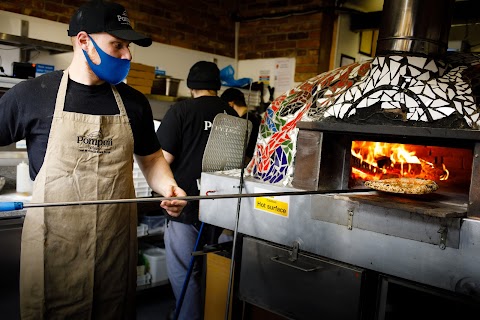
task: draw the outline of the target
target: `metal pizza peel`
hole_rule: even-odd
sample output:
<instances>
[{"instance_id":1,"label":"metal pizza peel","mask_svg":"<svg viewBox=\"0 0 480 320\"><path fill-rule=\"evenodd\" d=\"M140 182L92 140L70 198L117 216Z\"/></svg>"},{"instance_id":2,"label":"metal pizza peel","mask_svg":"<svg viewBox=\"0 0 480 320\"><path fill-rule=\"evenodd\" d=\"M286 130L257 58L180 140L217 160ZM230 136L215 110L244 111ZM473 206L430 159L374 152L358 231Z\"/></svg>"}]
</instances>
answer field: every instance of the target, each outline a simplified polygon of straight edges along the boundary
<instances>
[{"instance_id":1,"label":"metal pizza peel","mask_svg":"<svg viewBox=\"0 0 480 320\"><path fill-rule=\"evenodd\" d=\"M241 169L239 184L239 195L242 194L245 152L252 129L252 121L225 114L218 114L214 119L212 127L206 147L204 152L202 166L202 171L207 172L222 171L234 169ZM232 253L231 257L230 272L228 286L226 312L228 315L230 297L232 289L234 263L238 230L238 224L241 198L238 199L237 207L235 227L233 231Z\"/></svg>"},{"instance_id":2,"label":"metal pizza peel","mask_svg":"<svg viewBox=\"0 0 480 320\"><path fill-rule=\"evenodd\" d=\"M202 160L202 172L211 172L242 168L244 161L243 162L247 142L251 131L252 125L250 121L237 117L225 114L218 114L214 119ZM191 275L196 256L207 253L205 251L197 252L199 242L204 226L204 222L202 222L200 227L195 245L192 254L182 290L176 305L174 320L178 319ZM197 180L198 189L200 190L201 180Z\"/></svg>"},{"instance_id":3,"label":"metal pizza peel","mask_svg":"<svg viewBox=\"0 0 480 320\"><path fill-rule=\"evenodd\" d=\"M238 169L242 167L246 146L252 130L252 121L225 114L218 114L214 119L213 123L204 153L202 163L202 171L207 172L222 171L234 169Z\"/></svg>"}]
</instances>

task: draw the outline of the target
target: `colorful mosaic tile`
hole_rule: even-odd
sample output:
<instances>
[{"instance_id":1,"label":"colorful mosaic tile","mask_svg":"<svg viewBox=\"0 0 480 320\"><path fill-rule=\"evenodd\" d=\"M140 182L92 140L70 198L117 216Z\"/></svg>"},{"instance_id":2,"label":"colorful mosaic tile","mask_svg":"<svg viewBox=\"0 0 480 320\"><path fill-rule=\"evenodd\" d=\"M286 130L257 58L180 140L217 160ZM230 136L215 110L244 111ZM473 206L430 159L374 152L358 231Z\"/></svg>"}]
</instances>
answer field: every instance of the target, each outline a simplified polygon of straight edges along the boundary
<instances>
[{"instance_id":1,"label":"colorful mosaic tile","mask_svg":"<svg viewBox=\"0 0 480 320\"><path fill-rule=\"evenodd\" d=\"M367 110L374 107L388 113L397 110L405 115L405 121L399 125L411 125L420 121L435 127L436 121L455 115L463 119L466 127L472 130L480 130L480 109L479 105L480 79L480 54L453 53L446 56L443 61L427 57L401 55L379 56L371 60L360 63L355 63L323 73L295 87L273 101L265 113L261 126L255 154L247 169L254 177L266 182L289 185L293 176L298 130L296 126L299 121L323 121L332 118L348 122L362 109Z\"/></svg>"}]
</instances>

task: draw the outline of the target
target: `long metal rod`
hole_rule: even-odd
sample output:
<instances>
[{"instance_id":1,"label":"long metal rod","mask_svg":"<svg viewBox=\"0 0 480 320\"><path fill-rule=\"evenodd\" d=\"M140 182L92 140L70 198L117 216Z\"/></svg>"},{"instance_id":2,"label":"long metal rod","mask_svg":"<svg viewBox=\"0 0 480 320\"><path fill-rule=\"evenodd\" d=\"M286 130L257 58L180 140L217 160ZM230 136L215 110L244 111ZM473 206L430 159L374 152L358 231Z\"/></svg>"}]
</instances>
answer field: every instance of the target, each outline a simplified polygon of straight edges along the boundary
<instances>
[{"instance_id":1,"label":"long metal rod","mask_svg":"<svg viewBox=\"0 0 480 320\"><path fill-rule=\"evenodd\" d=\"M233 241L232 252L231 256L229 278L228 284L226 306L224 319L229 320L230 302L233 284L233 278L235 261L238 230L239 220L241 205L241 198L237 198L237 208L235 218L235 224L233 232ZM249 140L248 131L248 115L249 117L248 102L247 107L246 117L247 125L246 127L243 145L243 154L241 170L239 182L239 195L243 194L244 179L244 175L246 162L246 152ZM250 81L250 86L247 98L247 101L250 101L251 86L252 84Z\"/></svg>"},{"instance_id":2,"label":"long metal rod","mask_svg":"<svg viewBox=\"0 0 480 320\"><path fill-rule=\"evenodd\" d=\"M257 193L235 194L225 194L202 196L167 197L136 198L130 199L118 199L102 200L61 202L43 203L25 203L23 208L44 207L74 206L89 205L120 204L125 203L137 203L160 202L166 200L182 200L187 201L210 200L245 198L262 197L285 196L316 195L315 194L353 193L362 192L373 192L369 189L360 189L358 190L330 190L308 191L286 192Z\"/></svg>"}]
</instances>

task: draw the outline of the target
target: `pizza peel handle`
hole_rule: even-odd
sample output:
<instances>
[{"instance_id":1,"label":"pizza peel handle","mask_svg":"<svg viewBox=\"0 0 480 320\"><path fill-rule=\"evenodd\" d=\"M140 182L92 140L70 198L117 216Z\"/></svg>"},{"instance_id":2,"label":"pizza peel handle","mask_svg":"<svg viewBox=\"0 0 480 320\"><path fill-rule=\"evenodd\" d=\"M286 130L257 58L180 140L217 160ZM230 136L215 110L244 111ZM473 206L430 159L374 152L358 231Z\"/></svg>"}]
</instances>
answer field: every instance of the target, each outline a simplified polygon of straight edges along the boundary
<instances>
[{"instance_id":1,"label":"pizza peel handle","mask_svg":"<svg viewBox=\"0 0 480 320\"><path fill-rule=\"evenodd\" d=\"M0 202L0 212L11 211L19 210L23 209L23 203L21 202Z\"/></svg>"}]
</instances>

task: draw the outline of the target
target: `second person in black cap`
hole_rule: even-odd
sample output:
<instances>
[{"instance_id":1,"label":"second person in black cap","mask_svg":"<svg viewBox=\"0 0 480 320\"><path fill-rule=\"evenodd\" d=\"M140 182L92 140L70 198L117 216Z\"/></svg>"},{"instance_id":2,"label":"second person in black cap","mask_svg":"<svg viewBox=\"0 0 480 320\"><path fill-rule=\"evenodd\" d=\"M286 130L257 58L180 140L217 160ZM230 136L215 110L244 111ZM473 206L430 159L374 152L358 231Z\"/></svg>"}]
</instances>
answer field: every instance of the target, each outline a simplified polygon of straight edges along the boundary
<instances>
[{"instance_id":1,"label":"second person in black cap","mask_svg":"<svg viewBox=\"0 0 480 320\"><path fill-rule=\"evenodd\" d=\"M203 155L214 119L217 114L222 113L237 116L235 111L224 101L216 95L221 86L220 72L216 64L208 61L199 61L192 66L187 77L187 85L191 92L192 99L184 100L176 103L167 111L157 131L157 135L165 157L172 169L174 176L180 187L186 191L188 196L199 196L197 181L201 176ZM180 297L196 240L198 235L200 223L199 218L199 202L188 202L178 219L167 215L168 220L164 235L168 276L177 302ZM179 319L195 320L203 318L203 309L200 279L202 272L202 262L197 258L179 315ZM211 235L213 239L218 237L213 226L204 227L203 235Z\"/></svg>"}]
</instances>

